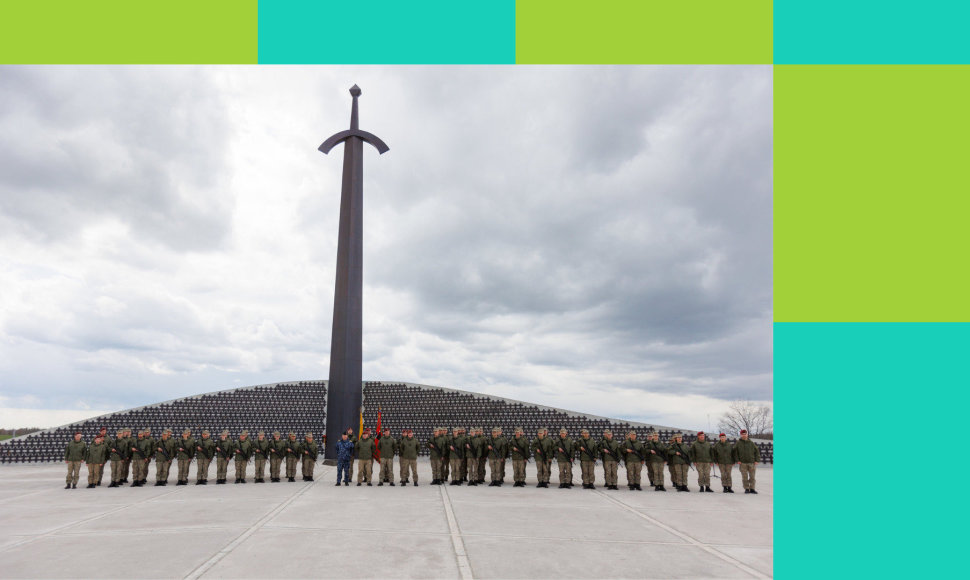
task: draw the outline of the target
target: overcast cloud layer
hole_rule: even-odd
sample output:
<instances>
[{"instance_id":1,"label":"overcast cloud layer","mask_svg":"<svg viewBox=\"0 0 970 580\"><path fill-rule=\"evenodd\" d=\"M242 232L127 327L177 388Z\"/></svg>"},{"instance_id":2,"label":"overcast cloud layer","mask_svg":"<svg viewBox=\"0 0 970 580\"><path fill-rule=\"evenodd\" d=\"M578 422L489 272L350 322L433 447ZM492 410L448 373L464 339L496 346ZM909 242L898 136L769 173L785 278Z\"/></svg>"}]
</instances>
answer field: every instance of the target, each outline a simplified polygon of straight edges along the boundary
<instances>
[{"instance_id":1,"label":"overcast cloud layer","mask_svg":"<svg viewBox=\"0 0 970 580\"><path fill-rule=\"evenodd\" d=\"M364 380L409 381L476 391L603 415L706 430L733 399L772 400L772 92L770 67L0 67L0 408L115 410L232 386L327 377L343 147L325 157L315 149L326 137L349 126L350 85L361 85L361 128L379 135L392 148L385 156L365 147Z\"/></svg>"}]
</instances>

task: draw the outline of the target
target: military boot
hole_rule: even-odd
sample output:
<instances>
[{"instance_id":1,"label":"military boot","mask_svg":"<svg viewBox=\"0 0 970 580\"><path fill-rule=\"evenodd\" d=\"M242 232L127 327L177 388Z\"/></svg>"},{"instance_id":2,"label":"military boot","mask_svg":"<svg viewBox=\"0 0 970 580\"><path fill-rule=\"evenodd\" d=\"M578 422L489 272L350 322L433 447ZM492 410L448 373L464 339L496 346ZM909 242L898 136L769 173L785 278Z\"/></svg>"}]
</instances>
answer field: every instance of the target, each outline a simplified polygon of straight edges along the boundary
<instances>
[{"instance_id":1,"label":"military boot","mask_svg":"<svg viewBox=\"0 0 970 580\"><path fill-rule=\"evenodd\" d=\"M416 480L413 484L413 486L418 486L418 482Z\"/></svg>"},{"instance_id":2,"label":"military boot","mask_svg":"<svg viewBox=\"0 0 970 580\"><path fill-rule=\"evenodd\" d=\"M709 487L711 486L706 486L706 492L710 492L713 493L713 490Z\"/></svg>"},{"instance_id":3,"label":"military boot","mask_svg":"<svg viewBox=\"0 0 970 580\"><path fill-rule=\"evenodd\" d=\"M163 486L164 484L164 482L158 481L156 481L155 486Z\"/></svg>"},{"instance_id":4,"label":"military boot","mask_svg":"<svg viewBox=\"0 0 970 580\"><path fill-rule=\"evenodd\" d=\"M395 483L392 481L390 481L388 482L389 486L395 486Z\"/></svg>"},{"instance_id":5,"label":"military boot","mask_svg":"<svg viewBox=\"0 0 970 580\"><path fill-rule=\"evenodd\" d=\"M72 486L69 482L67 485L66 483L65 489L71 489Z\"/></svg>"},{"instance_id":6,"label":"military boot","mask_svg":"<svg viewBox=\"0 0 970 580\"><path fill-rule=\"evenodd\" d=\"M379 487L384 485L384 481L380 481L378 485Z\"/></svg>"},{"instance_id":7,"label":"military boot","mask_svg":"<svg viewBox=\"0 0 970 580\"><path fill-rule=\"evenodd\" d=\"M288 482L295 482L295 477L288 477Z\"/></svg>"},{"instance_id":8,"label":"military boot","mask_svg":"<svg viewBox=\"0 0 970 580\"><path fill-rule=\"evenodd\" d=\"M78 484L74 483L71 485L72 489L76 489Z\"/></svg>"},{"instance_id":9,"label":"military boot","mask_svg":"<svg viewBox=\"0 0 970 580\"><path fill-rule=\"evenodd\" d=\"M335 485L336 486L341 486L341 482L338 480Z\"/></svg>"},{"instance_id":10,"label":"military boot","mask_svg":"<svg viewBox=\"0 0 970 580\"><path fill-rule=\"evenodd\" d=\"M118 487L118 486L117 482L113 481L112 481L110 485L107 487L112 488Z\"/></svg>"},{"instance_id":11,"label":"military boot","mask_svg":"<svg viewBox=\"0 0 970 580\"><path fill-rule=\"evenodd\" d=\"M758 492L754 489L752 488L750 491L751 494L757 494Z\"/></svg>"}]
</instances>

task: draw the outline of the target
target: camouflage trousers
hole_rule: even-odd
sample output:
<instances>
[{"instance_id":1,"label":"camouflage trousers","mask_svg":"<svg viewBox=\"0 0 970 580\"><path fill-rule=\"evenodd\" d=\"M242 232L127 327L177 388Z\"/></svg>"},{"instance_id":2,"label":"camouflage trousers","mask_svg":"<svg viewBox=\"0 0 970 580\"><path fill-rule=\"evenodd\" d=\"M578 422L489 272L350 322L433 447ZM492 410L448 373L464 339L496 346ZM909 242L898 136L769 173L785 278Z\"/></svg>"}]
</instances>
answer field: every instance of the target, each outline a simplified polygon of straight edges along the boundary
<instances>
[{"instance_id":1,"label":"camouflage trousers","mask_svg":"<svg viewBox=\"0 0 970 580\"><path fill-rule=\"evenodd\" d=\"M583 484L595 484L595 461L582 460L581 463L581 472Z\"/></svg>"},{"instance_id":2,"label":"camouflage trousers","mask_svg":"<svg viewBox=\"0 0 970 580\"><path fill-rule=\"evenodd\" d=\"M740 463L740 470L743 488L746 490L751 490L755 489L755 479L756 463Z\"/></svg>"},{"instance_id":3,"label":"camouflage trousers","mask_svg":"<svg viewBox=\"0 0 970 580\"><path fill-rule=\"evenodd\" d=\"M418 482L417 461L416 459L406 459L402 458L399 460L400 468L400 478L402 482L409 481L409 470L413 476L413 480L416 484Z\"/></svg>"},{"instance_id":4,"label":"camouflage trousers","mask_svg":"<svg viewBox=\"0 0 970 580\"><path fill-rule=\"evenodd\" d=\"M441 464L441 481L447 481L449 477L450 469L450 459L446 456L442 457Z\"/></svg>"},{"instance_id":5,"label":"camouflage trousers","mask_svg":"<svg viewBox=\"0 0 970 580\"><path fill-rule=\"evenodd\" d=\"M380 460L380 466L379 481L384 482L393 482L393 457L382 457Z\"/></svg>"},{"instance_id":6,"label":"camouflage trousers","mask_svg":"<svg viewBox=\"0 0 970 580\"><path fill-rule=\"evenodd\" d=\"M176 461L178 461L178 481L188 481L189 475L190 466L192 459L180 458Z\"/></svg>"},{"instance_id":7,"label":"camouflage trousers","mask_svg":"<svg viewBox=\"0 0 970 580\"><path fill-rule=\"evenodd\" d=\"M641 472L643 464L639 461L628 461L625 463L628 485L640 485L641 481Z\"/></svg>"},{"instance_id":8,"label":"camouflage trousers","mask_svg":"<svg viewBox=\"0 0 970 580\"><path fill-rule=\"evenodd\" d=\"M485 477L487 460L483 457L478 459L477 480L484 483Z\"/></svg>"},{"instance_id":9,"label":"camouflage trousers","mask_svg":"<svg viewBox=\"0 0 970 580\"><path fill-rule=\"evenodd\" d=\"M669 463L669 470L672 482L674 486L685 486L687 483L687 474L688 466L685 464L679 464Z\"/></svg>"},{"instance_id":10,"label":"camouflage trousers","mask_svg":"<svg viewBox=\"0 0 970 580\"><path fill-rule=\"evenodd\" d=\"M238 457L235 461L235 471L234 475L236 479L246 479L246 472L248 464L248 459L238 459Z\"/></svg>"},{"instance_id":11,"label":"camouflage trousers","mask_svg":"<svg viewBox=\"0 0 970 580\"><path fill-rule=\"evenodd\" d=\"M616 461L604 461L603 465L604 469L605 484L608 486L613 486L617 485L618 465Z\"/></svg>"},{"instance_id":12,"label":"camouflage trousers","mask_svg":"<svg viewBox=\"0 0 970 580\"><path fill-rule=\"evenodd\" d=\"M68 471L67 472L66 483L74 485L79 481L80 475L81 466L83 463L83 461L67 461L67 467Z\"/></svg>"},{"instance_id":13,"label":"camouflage trousers","mask_svg":"<svg viewBox=\"0 0 970 580\"><path fill-rule=\"evenodd\" d=\"M278 454L272 454L270 461L270 475L271 479L279 479L282 459Z\"/></svg>"},{"instance_id":14,"label":"camouflage trousers","mask_svg":"<svg viewBox=\"0 0 970 580\"><path fill-rule=\"evenodd\" d=\"M441 466L441 461L440 457L435 457L433 454L430 459L432 472L432 478L436 480L440 480Z\"/></svg>"},{"instance_id":15,"label":"camouflage trousers","mask_svg":"<svg viewBox=\"0 0 970 580\"><path fill-rule=\"evenodd\" d=\"M664 463L663 461L650 461L648 464L648 468L650 475L650 484L656 486L664 485L665 480L663 471Z\"/></svg>"},{"instance_id":16,"label":"camouflage trousers","mask_svg":"<svg viewBox=\"0 0 970 580\"><path fill-rule=\"evenodd\" d=\"M122 465L123 461L120 459L115 460L111 460L111 479L112 483L118 483L122 478Z\"/></svg>"},{"instance_id":17,"label":"camouflage trousers","mask_svg":"<svg viewBox=\"0 0 970 580\"><path fill-rule=\"evenodd\" d=\"M296 469L297 463L300 458L295 455L286 455L286 478L295 478L296 474Z\"/></svg>"},{"instance_id":18,"label":"camouflage trousers","mask_svg":"<svg viewBox=\"0 0 970 580\"><path fill-rule=\"evenodd\" d=\"M363 482L370 483L371 481L373 466L373 459L358 459L358 464L357 483L361 483Z\"/></svg>"},{"instance_id":19,"label":"camouflage trousers","mask_svg":"<svg viewBox=\"0 0 970 580\"><path fill-rule=\"evenodd\" d=\"M302 463L302 475L305 477L313 477L314 469L316 464L316 460L308 456L304 456ZM262 475L260 474L259 478L262 479Z\"/></svg>"},{"instance_id":20,"label":"camouflage trousers","mask_svg":"<svg viewBox=\"0 0 970 580\"><path fill-rule=\"evenodd\" d=\"M147 479L148 461L139 457L133 461L132 466L133 481L139 481Z\"/></svg>"},{"instance_id":21,"label":"camouflage trousers","mask_svg":"<svg viewBox=\"0 0 970 580\"><path fill-rule=\"evenodd\" d=\"M458 475L457 479L462 480L467 480L468 474L468 459L463 457L460 461L459 466Z\"/></svg>"},{"instance_id":22,"label":"camouflage trousers","mask_svg":"<svg viewBox=\"0 0 970 580\"><path fill-rule=\"evenodd\" d=\"M478 481L478 476L479 458L468 458L467 461L468 476L471 481Z\"/></svg>"},{"instance_id":23,"label":"camouflage trousers","mask_svg":"<svg viewBox=\"0 0 970 580\"><path fill-rule=\"evenodd\" d=\"M573 476L571 463L567 460L557 460L559 471L559 480L560 484L572 484L572 476Z\"/></svg>"},{"instance_id":24,"label":"camouflage trousers","mask_svg":"<svg viewBox=\"0 0 970 580\"><path fill-rule=\"evenodd\" d=\"M97 464L87 463L88 477L88 484L99 484L103 473L103 464Z\"/></svg>"},{"instance_id":25,"label":"camouflage trousers","mask_svg":"<svg viewBox=\"0 0 970 580\"><path fill-rule=\"evenodd\" d=\"M101 485L103 479L104 473L104 464L100 464L101 467L99 469L97 475L97 481L95 482L97 485Z\"/></svg>"},{"instance_id":26,"label":"camouflage trousers","mask_svg":"<svg viewBox=\"0 0 970 580\"><path fill-rule=\"evenodd\" d=\"M254 461L254 480L263 480L265 471L266 458L257 455Z\"/></svg>"},{"instance_id":27,"label":"camouflage trousers","mask_svg":"<svg viewBox=\"0 0 970 580\"><path fill-rule=\"evenodd\" d=\"M696 463L695 465L698 475L698 484L701 486L705 486L709 487L710 485L711 463Z\"/></svg>"},{"instance_id":28,"label":"camouflage trousers","mask_svg":"<svg viewBox=\"0 0 970 580\"><path fill-rule=\"evenodd\" d=\"M122 461L121 480L126 480L128 479L130 467L132 462L132 458L127 458Z\"/></svg>"},{"instance_id":29,"label":"camouflage trousers","mask_svg":"<svg viewBox=\"0 0 970 580\"><path fill-rule=\"evenodd\" d=\"M513 475L513 480L516 482L524 482L526 478L526 465L527 461L524 459L512 459Z\"/></svg>"},{"instance_id":30,"label":"camouflage trousers","mask_svg":"<svg viewBox=\"0 0 970 580\"><path fill-rule=\"evenodd\" d=\"M536 464L537 468L537 474L538 482L543 483L547 483L550 481L551 473L551 460L537 460Z\"/></svg>"},{"instance_id":31,"label":"camouflage trousers","mask_svg":"<svg viewBox=\"0 0 970 580\"><path fill-rule=\"evenodd\" d=\"M206 457L204 454L200 453L197 457L196 461L197 471L197 481L206 481L208 476L208 472L209 466L211 462L211 458Z\"/></svg>"},{"instance_id":32,"label":"camouflage trousers","mask_svg":"<svg viewBox=\"0 0 970 580\"><path fill-rule=\"evenodd\" d=\"M497 459L489 458L489 464L490 478L492 482L501 482L504 478L505 474L504 469L504 461L501 459Z\"/></svg>"},{"instance_id":33,"label":"camouflage trousers","mask_svg":"<svg viewBox=\"0 0 970 580\"><path fill-rule=\"evenodd\" d=\"M459 458L454 458L450 460L451 470L451 475L453 480L457 480L460 479L461 463L463 460Z\"/></svg>"},{"instance_id":34,"label":"camouflage trousers","mask_svg":"<svg viewBox=\"0 0 970 580\"><path fill-rule=\"evenodd\" d=\"M220 455L217 459L217 480L227 480L228 461L225 457Z\"/></svg>"},{"instance_id":35,"label":"camouflage trousers","mask_svg":"<svg viewBox=\"0 0 970 580\"><path fill-rule=\"evenodd\" d=\"M718 464L722 486L725 487L732 487L732 473L734 464Z\"/></svg>"},{"instance_id":36,"label":"camouflage trousers","mask_svg":"<svg viewBox=\"0 0 970 580\"><path fill-rule=\"evenodd\" d=\"M158 458L156 460L156 482L167 482L171 465L171 460L166 460Z\"/></svg>"}]
</instances>

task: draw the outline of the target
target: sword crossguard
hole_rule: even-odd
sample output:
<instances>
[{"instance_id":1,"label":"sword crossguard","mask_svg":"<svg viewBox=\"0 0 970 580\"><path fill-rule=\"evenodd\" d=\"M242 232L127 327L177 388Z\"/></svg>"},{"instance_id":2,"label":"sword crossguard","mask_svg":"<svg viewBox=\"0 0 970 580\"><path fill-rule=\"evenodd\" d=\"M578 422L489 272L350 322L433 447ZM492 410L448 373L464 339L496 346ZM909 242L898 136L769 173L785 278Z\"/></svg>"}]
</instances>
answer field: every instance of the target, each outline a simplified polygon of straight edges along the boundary
<instances>
[{"instance_id":1,"label":"sword crossguard","mask_svg":"<svg viewBox=\"0 0 970 580\"><path fill-rule=\"evenodd\" d=\"M352 105L351 124L351 128L337 133L331 136L318 147L318 150L325 154L329 153L331 149L339 143L351 137L357 137L375 147L381 155L390 149L381 139L371 133L359 129L358 114L358 98L362 93L361 89L355 84L349 91L353 99Z\"/></svg>"}]
</instances>

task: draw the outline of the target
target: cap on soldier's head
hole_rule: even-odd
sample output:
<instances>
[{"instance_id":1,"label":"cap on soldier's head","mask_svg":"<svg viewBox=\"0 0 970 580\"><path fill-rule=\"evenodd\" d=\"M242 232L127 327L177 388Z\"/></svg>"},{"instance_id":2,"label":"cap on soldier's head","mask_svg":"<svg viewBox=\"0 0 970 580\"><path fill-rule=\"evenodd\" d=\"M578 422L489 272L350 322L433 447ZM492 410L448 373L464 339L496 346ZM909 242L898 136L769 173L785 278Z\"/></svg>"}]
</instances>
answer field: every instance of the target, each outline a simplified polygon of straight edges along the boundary
<instances>
[{"instance_id":1,"label":"cap on soldier's head","mask_svg":"<svg viewBox=\"0 0 970 580\"><path fill-rule=\"evenodd\" d=\"M202 435L210 435L210 431L208 429L204 429L202 432Z\"/></svg>"},{"instance_id":2,"label":"cap on soldier's head","mask_svg":"<svg viewBox=\"0 0 970 580\"><path fill-rule=\"evenodd\" d=\"M365 428L362 433L366 435L369 435L371 432L369 428Z\"/></svg>"},{"instance_id":3,"label":"cap on soldier's head","mask_svg":"<svg viewBox=\"0 0 970 580\"><path fill-rule=\"evenodd\" d=\"M117 430L116 435L120 436L121 435L122 435L124 431L122 429L118 429L120 430Z\"/></svg>"},{"instance_id":4,"label":"cap on soldier's head","mask_svg":"<svg viewBox=\"0 0 970 580\"><path fill-rule=\"evenodd\" d=\"M493 427L492 432L500 432L502 431L501 427Z\"/></svg>"},{"instance_id":5,"label":"cap on soldier's head","mask_svg":"<svg viewBox=\"0 0 970 580\"><path fill-rule=\"evenodd\" d=\"M561 427L563 428L560 428L559 433L568 433L568 431L565 427Z\"/></svg>"},{"instance_id":6,"label":"cap on soldier's head","mask_svg":"<svg viewBox=\"0 0 970 580\"><path fill-rule=\"evenodd\" d=\"M294 437L296 436L295 432L291 431L288 433L288 437Z\"/></svg>"},{"instance_id":7,"label":"cap on soldier's head","mask_svg":"<svg viewBox=\"0 0 970 580\"><path fill-rule=\"evenodd\" d=\"M581 429L581 433L589 434L590 433L589 430L584 428L585 429Z\"/></svg>"},{"instance_id":8,"label":"cap on soldier's head","mask_svg":"<svg viewBox=\"0 0 970 580\"><path fill-rule=\"evenodd\" d=\"M742 429L740 432L740 434L745 435L743 434L747 434L747 430Z\"/></svg>"},{"instance_id":9,"label":"cap on soldier's head","mask_svg":"<svg viewBox=\"0 0 970 580\"><path fill-rule=\"evenodd\" d=\"M259 436L265 436L265 432L264 431L260 431L256 434Z\"/></svg>"},{"instance_id":10,"label":"cap on soldier's head","mask_svg":"<svg viewBox=\"0 0 970 580\"><path fill-rule=\"evenodd\" d=\"M172 434L172 430L169 428L167 428L163 430L163 434Z\"/></svg>"},{"instance_id":11,"label":"cap on soldier's head","mask_svg":"<svg viewBox=\"0 0 970 580\"><path fill-rule=\"evenodd\" d=\"M726 434L725 433L721 433L720 432L719 437L726 437Z\"/></svg>"},{"instance_id":12,"label":"cap on soldier's head","mask_svg":"<svg viewBox=\"0 0 970 580\"><path fill-rule=\"evenodd\" d=\"M228 429L224 429L221 433L221 436L228 436L230 433Z\"/></svg>"},{"instance_id":13,"label":"cap on soldier's head","mask_svg":"<svg viewBox=\"0 0 970 580\"><path fill-rule=\"evenodd\" d=\"M683 434L679 432L677 432L673 434L674 439L675 438L682 438L683 436Z\"/></svg>"},{"instance_id":14,"label":"cap on soldier's head","mask_svg":"<svg viewBox=\"0 0 970 580\"><path fill-rule=\"evenodd\" d=\"M388 427L386 427L382 430L386 433L390 433L391 429Z\"/></svg>"},{"instance_id":15,"label":"cap on soldier's head","mask_svg":"<svg viewBox=\"0 0 970 580\"><path fill-rule=\"evenodd\" d=\"M627 432L627 436L632 435L636 435L636 432L634 430L630 430Z\"/></svg>"},{"instance_id":16,"label":"cap on soldier's head","mask_svg":"<svg viewBox=\"0 0 970 580\"><path fill-rule=\"evenodd\" d=\"M248 430L246 430L244 429L241 433L240 435L243 436L248 436L249 434Z\"/></svg>"},{"instance_id":17,"label":"cap on soldier's head","mask_svg":"<svg viewBox=\"0 0 970 580\"><path fill-rule=\"evenodd\" d=\"M184 429L182 433L183 435L187 434L191 434L191 429L187 428L185 429Z\"/></svg>"},{"instance_id":18,"label":"cap on soldier's head","mask_svg":"<svg viewBox=\"0 0 970 580\"><path fill-rule=\"evenodd\" d=\"M309 432L308 431L305 435L305 438L312 438L313 436L313 434Z\"/></svg>"},{"instance_id":19,"label":"cap on soldier's head","mask_svg":"<svg viewBox=\"0 0 970 580\"><path fill-rule=\"evenodd\" d=\"M699 431L697 434L698 437L703 436L705 436L705 433L703 431Z\"/></svg>"},{"instance_id":20,"label":"cap on soldier's head","mask_svg":"<svg viewBox=\"0 0 970 580\"><path fill-rule=\"evenodd\" d=\"M614 433L611 430L607 429L608 430L604 430L604 435L611 435Z\"/></svg>"},{"instance_id":21,"label":"cap on soldier's head","mask_svg":"<svg viewBox=\"0 0 970 580\"><path fill-rule=\"evenodd\" d=\"M274 431L273 434L273 436L279 436L282 434L278 431Z\"/></svg>"},{"instance_id":22,"label":"cap on soldier's head","mask_svg":"<svg viewBox=\"0 0 970 580\"><path fill-rule=\"evenodd\" d=\"M515 430L516 433L524 433L524 429L521 427L516 427Z\"/></svg>"}]
</instances>

